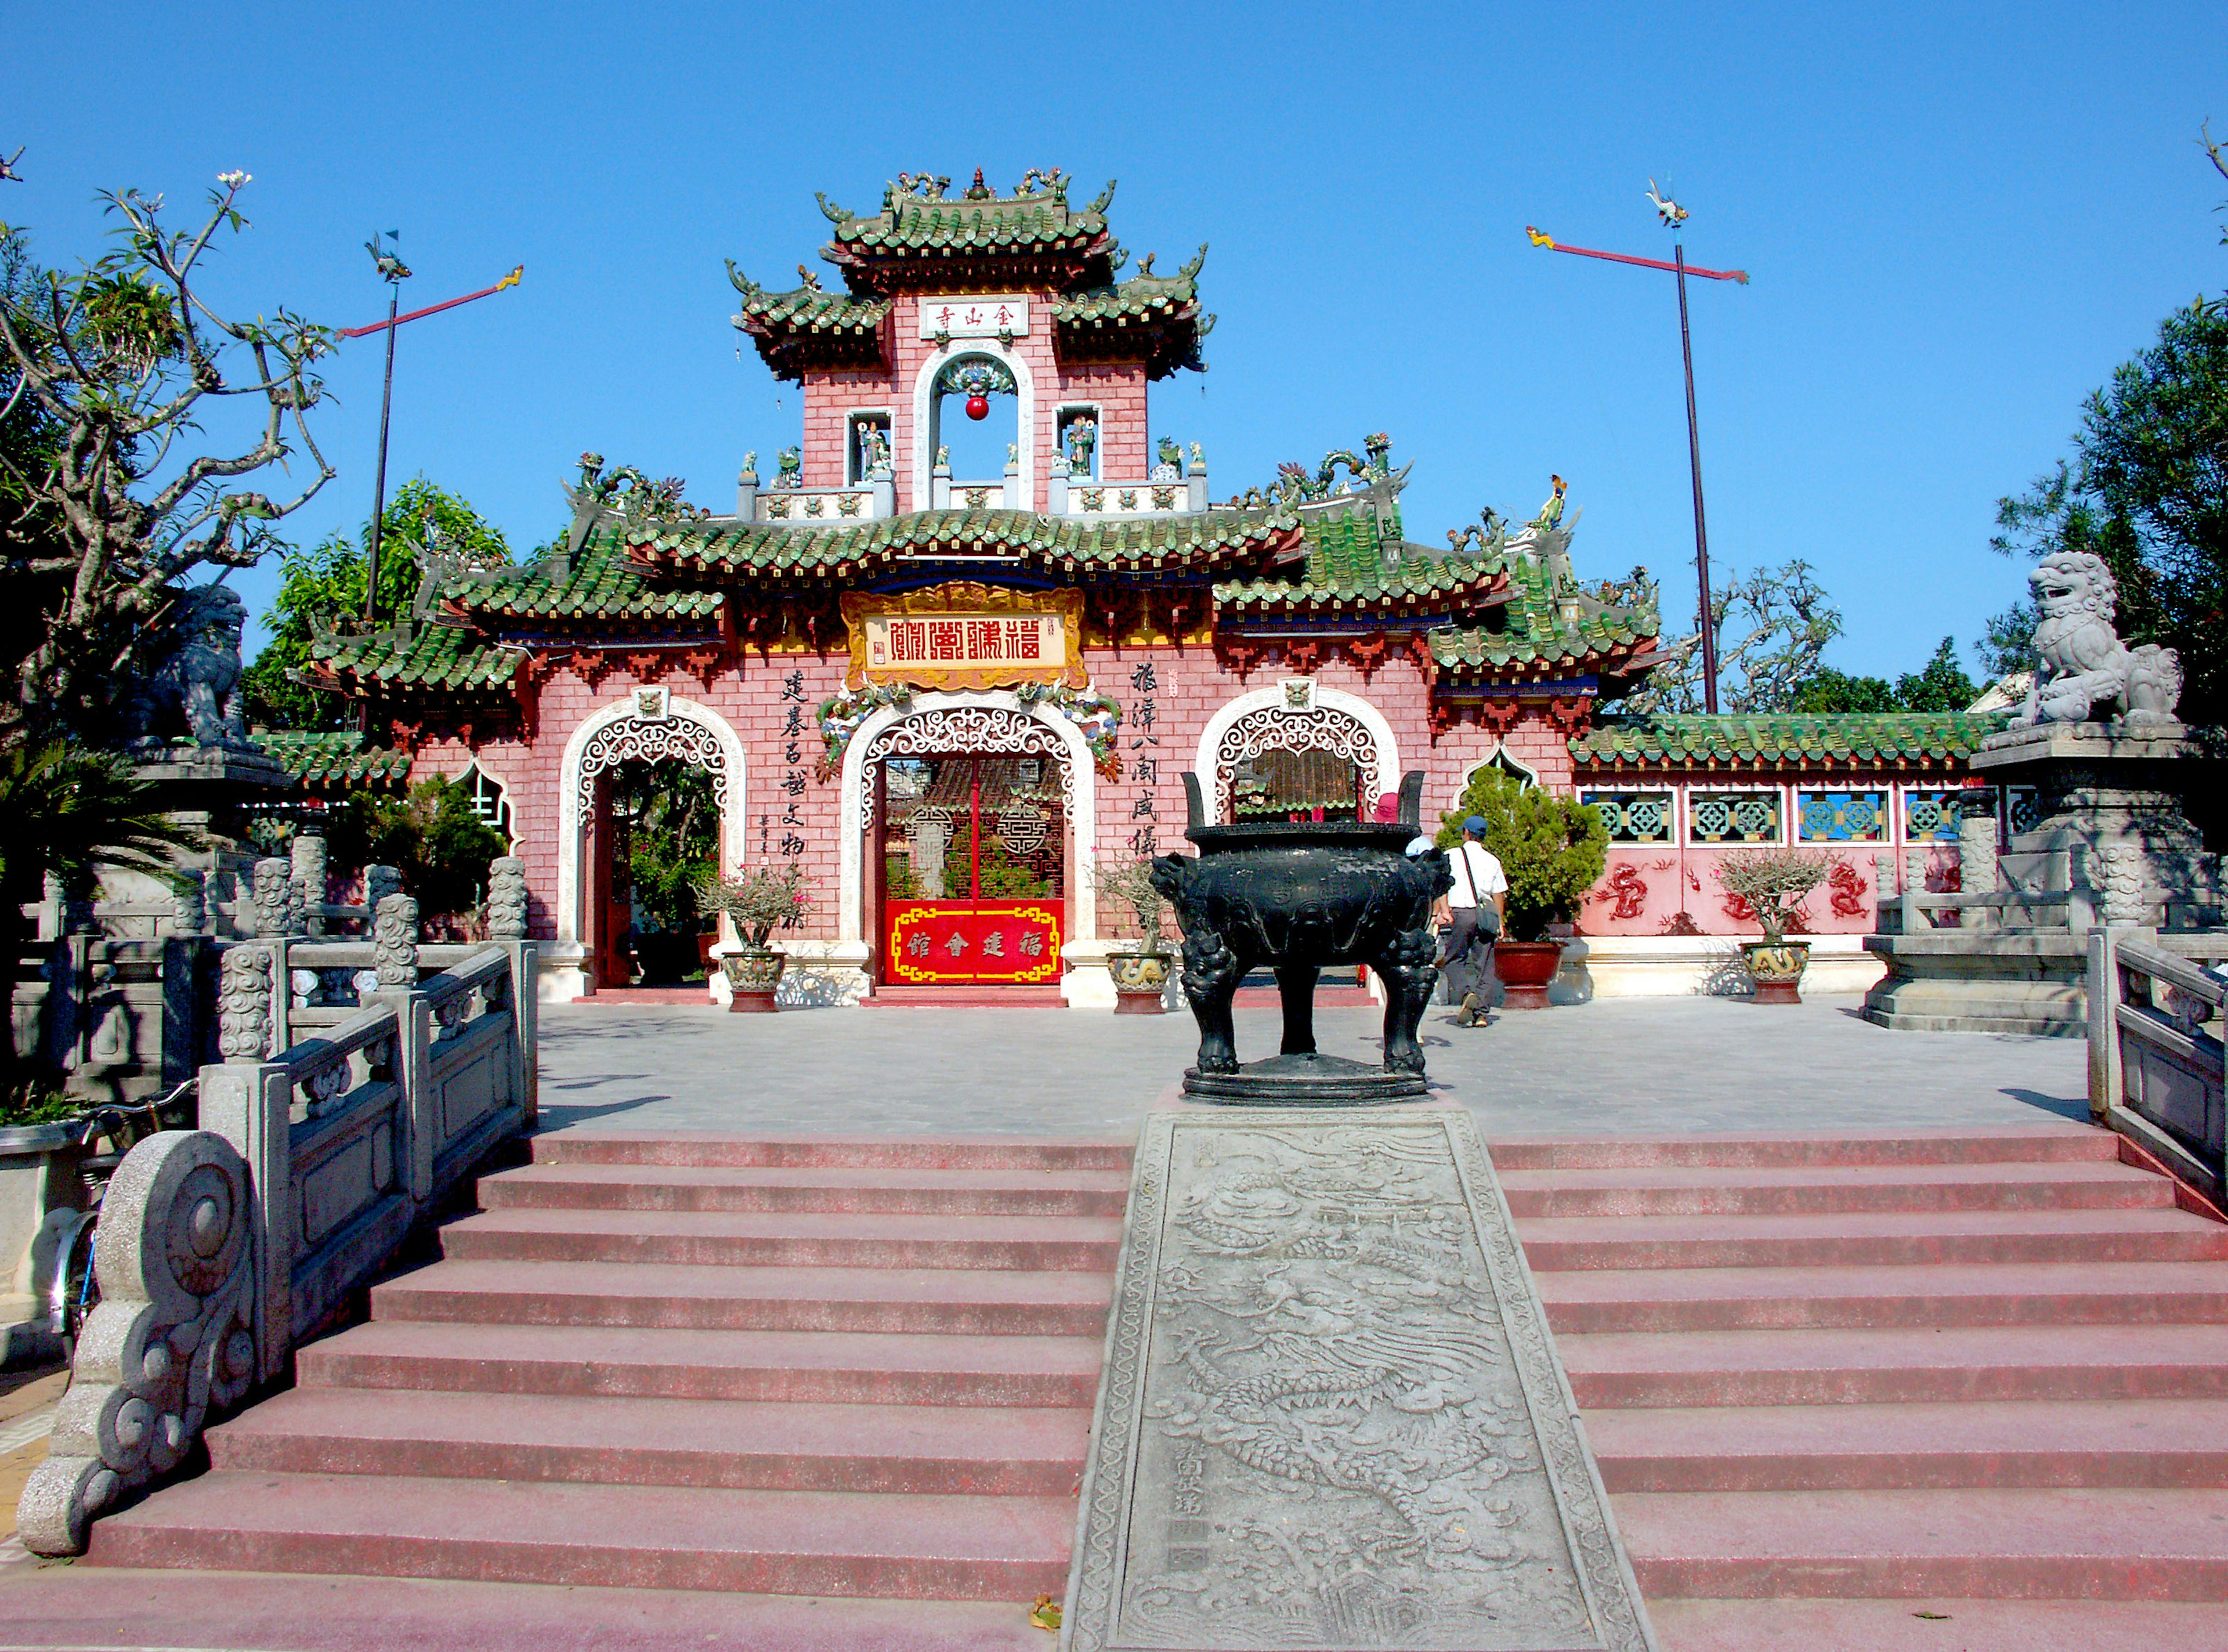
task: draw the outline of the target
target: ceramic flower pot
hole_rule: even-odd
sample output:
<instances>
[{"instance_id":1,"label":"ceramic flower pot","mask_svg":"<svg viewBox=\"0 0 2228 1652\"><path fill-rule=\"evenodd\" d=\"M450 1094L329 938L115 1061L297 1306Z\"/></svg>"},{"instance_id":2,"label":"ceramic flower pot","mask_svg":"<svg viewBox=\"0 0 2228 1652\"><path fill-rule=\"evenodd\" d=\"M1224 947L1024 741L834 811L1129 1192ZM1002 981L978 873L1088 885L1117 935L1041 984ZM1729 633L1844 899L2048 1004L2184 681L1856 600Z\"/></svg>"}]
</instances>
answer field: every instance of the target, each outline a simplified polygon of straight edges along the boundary
<instances>
[{"instance_id":1,"label":"ceramic flower pot","mask_svg":"<svg viewBox=\"0 0 2228 1652\"><path fill-rule=\"evenodd\" d=\"M1171 956L1166 953L1111 952L1106 961L1117 995L1117 1015L1156 1015L1164 1013L1164 991L1170 975Z\"/></svg>"},{"instance_id":2,"label":"ceramic flower pot","mask_svg":"<svg viewBox=\"0 0 2228 1652\"><path fill-rule=\"evenodd\" d=\"M1745 962L1755 985L1754 1002L1760 1003L1800 1003L1799 984L1807 964L1809 943L1783 941L1777 944L1767 942L1744 943L1742 948Z\"/></svg>"},{"instance_id":3,"label":"ceramic flower pot","mask_svg":"<svg viewBox=\"0 0 2228 1652\"><path fill-rule=\"evenodd\" d=\"M1548 990L1559 969L1563 944L1559 941L1523 942L1501 940L1493 944L1495 971L1505 991L1504 1009L1543 1009L1550 1007Z\"/></svg>"},{"instance_id":4,"label":"ceramic flower pot","mask_svg":"<svg viewBox=\"0 0 2228 1652\"><path fill-rule=\"evenodd\" d=\"M720 961L731 993L728 1008L731 1013L774 1013L777 1009L776 993L786 964L786 956L772 949L746 948L724 954Z\"/></svg>"}]
</instances>

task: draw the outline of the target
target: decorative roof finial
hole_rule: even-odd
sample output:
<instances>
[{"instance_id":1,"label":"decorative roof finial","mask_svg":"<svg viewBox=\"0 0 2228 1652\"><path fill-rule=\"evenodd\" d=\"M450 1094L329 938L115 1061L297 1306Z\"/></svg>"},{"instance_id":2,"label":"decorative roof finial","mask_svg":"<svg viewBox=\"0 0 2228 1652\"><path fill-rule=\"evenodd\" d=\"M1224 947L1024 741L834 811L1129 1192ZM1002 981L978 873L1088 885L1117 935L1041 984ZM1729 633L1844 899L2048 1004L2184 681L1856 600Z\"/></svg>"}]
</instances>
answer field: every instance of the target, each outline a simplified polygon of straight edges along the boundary
<instances>
[{"instance_id":1,"label":"decorative roof finial","mask_svg":"<svg viewBox=\"0 0 2228 1652\"><path fill-rule=\"evenodd\" d=\"M964 198L970 200L988 200L996 198L995 191L986 183L983 169L979 165L975 171L973 181L966 190Z\"/></svg>"},{"instance_id":2,"label":"decorative roof finial","mask_svg":"<svg viewBox=\"0 0 2228 1652\"><path fill-rule=\"evenodd\" d=\"M1678 232L1688 217L1688 211L1674 201L1659 194L1655 181L1651 176L1646 194L1655 207L1664 227Z\"/></svg>"}]
</instances>

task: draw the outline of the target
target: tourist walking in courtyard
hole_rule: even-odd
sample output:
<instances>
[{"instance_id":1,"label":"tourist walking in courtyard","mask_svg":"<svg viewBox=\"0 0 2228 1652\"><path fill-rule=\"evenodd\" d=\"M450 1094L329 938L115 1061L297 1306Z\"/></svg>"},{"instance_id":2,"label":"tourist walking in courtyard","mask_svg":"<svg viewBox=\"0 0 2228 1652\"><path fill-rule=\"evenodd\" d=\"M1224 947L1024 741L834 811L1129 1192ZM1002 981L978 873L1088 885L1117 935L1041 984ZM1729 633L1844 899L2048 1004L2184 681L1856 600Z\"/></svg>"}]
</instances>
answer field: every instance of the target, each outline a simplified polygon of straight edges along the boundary
<instances>
[{"instance_id":1,"label":"tourist walking in courtyard","mask_svg":"<svg viewBox=\"0 0 2228 1652\"><path fill-rule=\"evenodd\" d=\"M1482 843L1488 823L1475 814L1463 820L1462 842L1448 855L1454 883L1444 900L1447 929L1441 964L1448 983L1449 998L1460 1003L1455 1023L1466 1027L1485 1024L1482 996L1486 983L1485 964L1492 942L1501 933L1508 884L1502 864Z\"/></svg>"}]
</instances>

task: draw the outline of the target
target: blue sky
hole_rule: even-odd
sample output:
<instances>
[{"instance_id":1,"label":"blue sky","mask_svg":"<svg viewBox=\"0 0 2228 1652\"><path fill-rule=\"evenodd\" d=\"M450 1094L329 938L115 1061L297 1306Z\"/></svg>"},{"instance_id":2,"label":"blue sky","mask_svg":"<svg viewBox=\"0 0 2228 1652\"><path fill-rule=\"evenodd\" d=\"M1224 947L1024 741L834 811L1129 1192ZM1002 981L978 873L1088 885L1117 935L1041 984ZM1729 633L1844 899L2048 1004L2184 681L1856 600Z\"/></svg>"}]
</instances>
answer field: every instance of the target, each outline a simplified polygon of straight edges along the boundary
<instances>
[{"instance_id":1,"label":"blue sky","mask_svg":"<svg viewBox=\"0 0 2228 1652\"><path fill-rule=\"evenodd\" d=\"M1713 561L1719 570L1809 558L1848 620L1834 663L1870 673L1916 669L1944 631L1968 644L2024 574L1988 549L1994 505L2063 452L2081 400L2178 304L2228 286L2218 178L2193 143L2201 119L2228 130L2228 35L2216 5L1412 7L137 5L77 0L13 10L11 94L0 110L0 155L28 145L0 209L57 263L95 248L100 186L166 190L179 219L221 170L248 169L251 234L226 247L211 291L245 310L285 305L338 326L376 319L384 298L362 245L372 229L400 228L416 304L474 290L523 261L519 289L404 330L388 479L421 473L471 498L522 553L561 523L560 483L584 448L688 481L696 503L728 509L740 455L794 440L799 401L736 343L724 258L778 285L825 239L813 191L866 211L900 170L987 176L1008 188L1030 166L1064 166L1088 194L1119 177L1112 218L1124 245L1174 265L1206 240L1210 372L1156 387L1155 430L1203 444L1220 493L1384 428L1415 469L1405 512L1410 537L1435 542L1487 504L1529 515L1554 470L1570 478L1581 573L1609 576L1644 563L1664 579L1666 618L1691 610L1692 531L1674 299L1668 278L1533 249L1524 224L1581 245L1668 256L1642 189L1651 174L1691 207L1690 259L1753 272L1750 287L1700 282L1691 293ZM343 347L317 430L342 474L289 528L304 541L369 515L381 362L375 339ZM259 602L272 579L233 575Z\"/></svg>"}]
</instances>

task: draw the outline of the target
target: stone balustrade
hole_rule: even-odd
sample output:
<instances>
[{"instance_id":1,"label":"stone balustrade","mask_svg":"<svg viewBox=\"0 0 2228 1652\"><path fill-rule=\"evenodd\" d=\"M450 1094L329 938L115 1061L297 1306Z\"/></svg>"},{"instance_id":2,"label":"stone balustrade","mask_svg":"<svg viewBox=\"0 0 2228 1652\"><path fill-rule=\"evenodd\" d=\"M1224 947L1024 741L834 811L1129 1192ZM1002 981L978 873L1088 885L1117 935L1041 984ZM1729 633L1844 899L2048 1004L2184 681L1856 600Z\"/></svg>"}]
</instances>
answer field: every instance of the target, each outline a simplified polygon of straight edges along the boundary
<instances>
[{"instance_id":1,"label":"stone balustrade","mask_svg":"<svg viewBox=\"0 0 2228 1652\"><path fill-rule=\"evenodd\" d=\"M2088 936L2087 991L2090 1102L2092 1118L2141 1146L2217 1201L2228 1197L2228 1087L2224 1086L2224 1004L2228 1004L2228 976L2199 961L2228 959L2228 936L2193 948L2186 937L2174 952L2163 950L2155 932L2142 926L2105 925Z\"/></svg>"},{"instance_id":2,"label":"stone balustrade","mask_svg":"<svg viewBox=\"0 0 2228 1652\"><path fill-rule=\"evenodd\" d=\"M134 1147L107 1186L94 1252L101 1300L86 1322L46 1459L26 1486L17 1513L22 1540L41 1554L81 1553L91 1520L161 1480L189 1458L202 1428L259 1386L284 1380L295 1347L346 1316L351 1300L496 1145L534 1125L536 1111L535 946L519 938L450 950L418 947L409 897L386 896L378 918L413 923L407 944L373 945L381 981L407 967L409 979L367 992L353 1015L266 1058L271 1006L293 944L285 937L241 943L226 955L227 1006L226 1060L200 1071L197 1130L161 1132ZM418 970L447 951L465 953L426 980Z\"/></svg>"}]
</instances>

